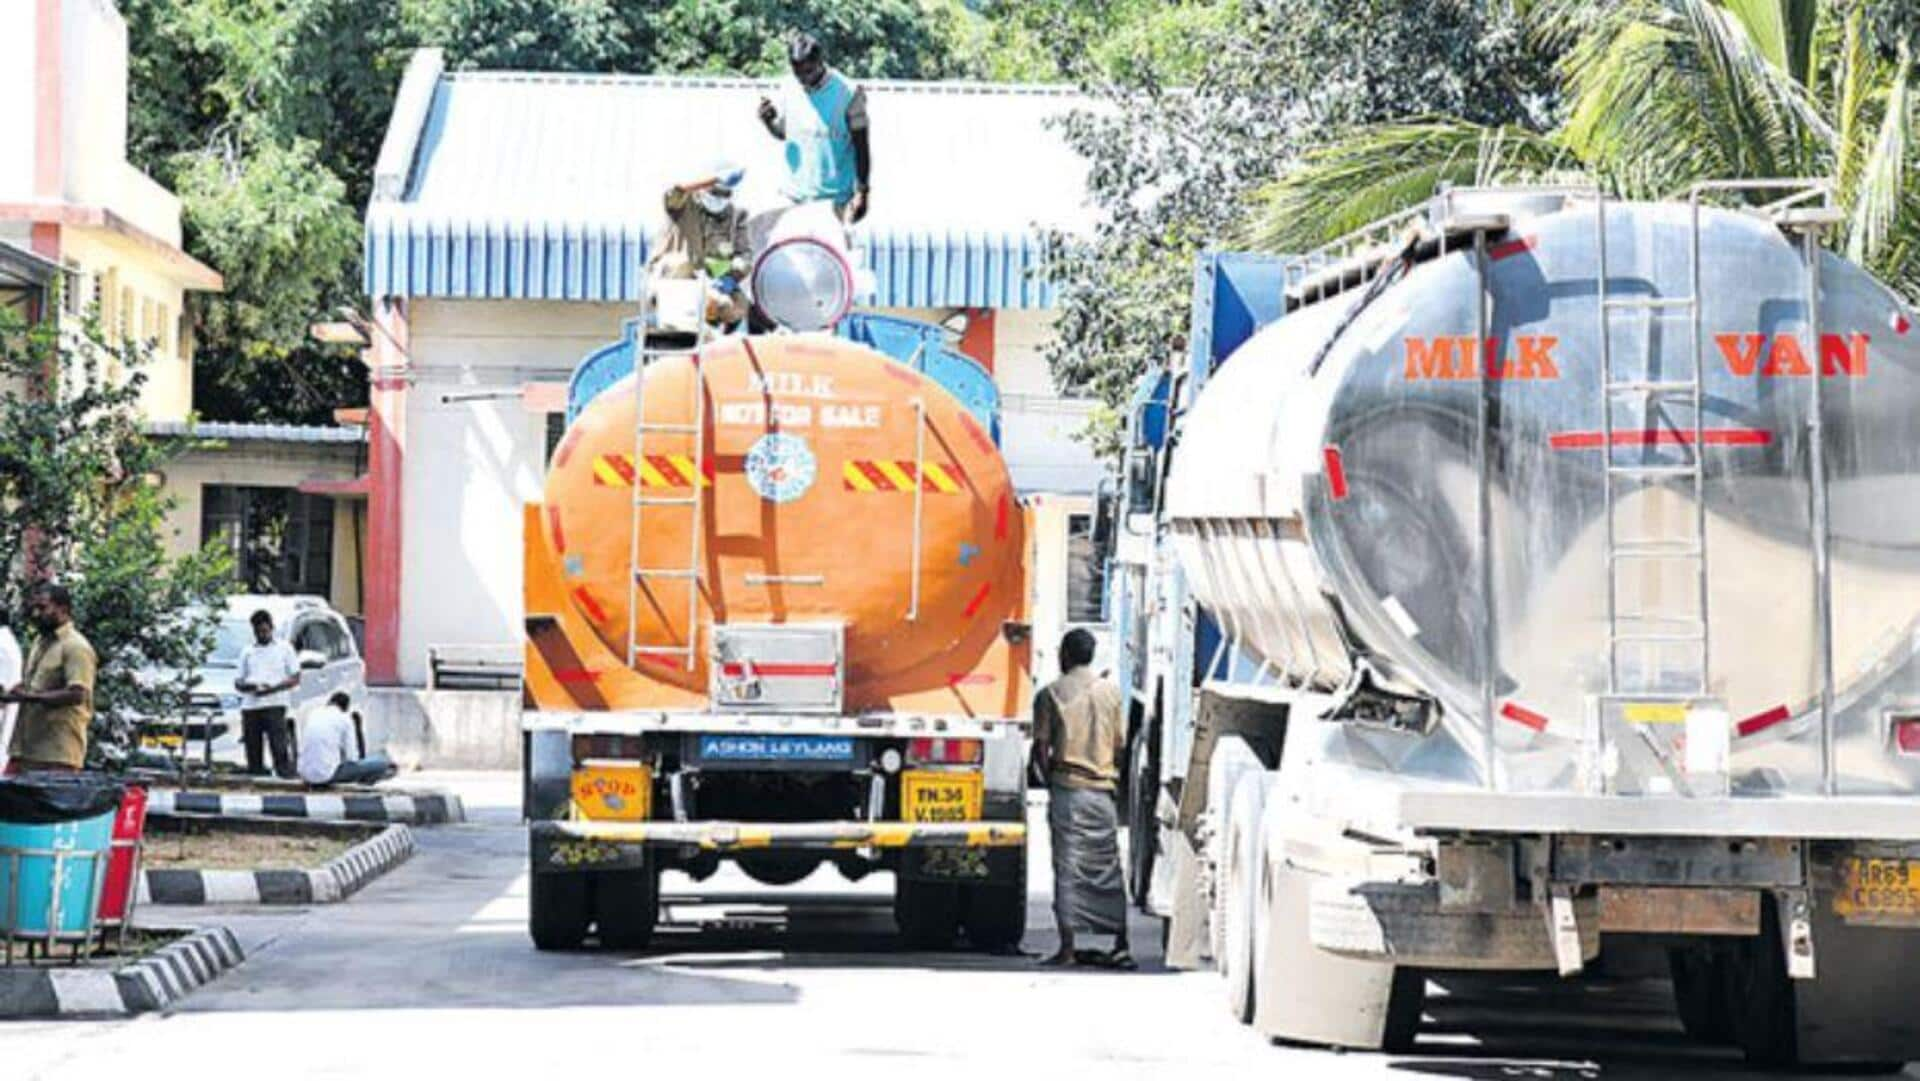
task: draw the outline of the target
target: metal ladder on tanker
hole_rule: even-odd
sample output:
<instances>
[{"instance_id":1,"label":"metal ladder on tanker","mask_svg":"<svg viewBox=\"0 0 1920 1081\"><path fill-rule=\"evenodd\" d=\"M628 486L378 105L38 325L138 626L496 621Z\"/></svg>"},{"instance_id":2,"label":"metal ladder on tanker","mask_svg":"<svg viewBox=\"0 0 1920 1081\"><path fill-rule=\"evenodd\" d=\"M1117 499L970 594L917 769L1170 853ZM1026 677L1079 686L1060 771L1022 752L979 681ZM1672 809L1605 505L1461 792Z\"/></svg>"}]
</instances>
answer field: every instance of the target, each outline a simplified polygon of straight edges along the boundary
<instances>
[{"instance_id":1,"label":"metal ladder on tanker","mask_svg":"<svg viewBox=\"0 0 1920 1081\"><path fill-rule=\"evenodd\" d=\"M1700 299L1702 293L1700 207L1697 197L1690 204L1688 295L1682 297L1614 296L1610 293L1606 198L1596 197L1596 296L1601 368L1601 450L1603 474L1603 550L1606 597L1607 697L1683 701L1705 697L1709 687L1710 640L1704 457L1704 360ZM1656 378L1648 371L1635 378L1620 379L1614 355L1613 318L1621 313L1645 313L1651 322L1677 313L1687 316L1690 366L1676 378ZM1663 485L1677 480L1690 484L1692 497L1691 526L1663 535L1641 534L1623 539L1619 531L1618 512L1622 484ZM1642 574L1649 564L1690 566L1694 574L1691 609L1657 614L1645 610L1624 614L1619 609L1623 570ZM1662 658L1687 646L1694 657L1691 680L1660 680L1657 685L1624 686L1621 673L1623 647ZM1623 447L1661 447L1669 431L1684 460L1677 464L1621 463L1615 453ZM1618 442L1614 418L1617 405L1638 395L1642 427ZM1671 405L1691 413L1691 428L1667 424ZM1667 624L1662 630L1640 629L1649 624ZM1664 675L1666 664L1651 667Z\"/></svg>"},{"instance_id":2,"label":"metal ladder on tanker","mask_svg":"<svg viewBox=\"0 0 1920 1081\"><path fill-rule=\"evenodd\" d=\"M698 353L713 340L712 327L702 312L691 348L651 348L645 322L654 306L654 282L649 274L642 285L642 331L638 340L634 371L635 416L628 594L627 665L632 669L644 658L678 658L690 672L697 664L700 568L706 461L705 456L707 396L704 375L698 368ZM689 390L691 419L683 422L652 422L647 419L646 369L654 362L687 356L694 364ZM686 604L684 642L645 643L639 639L641 594L651 580L685 582ZM647 470L646 443L648 434L691 436L691 473L687 495L650 496L643 478ZM685 512L688 523L688 557L685 566L642 567L640 542L647 508L658 508L655 513Z\"/></svg>"}]
</instances>

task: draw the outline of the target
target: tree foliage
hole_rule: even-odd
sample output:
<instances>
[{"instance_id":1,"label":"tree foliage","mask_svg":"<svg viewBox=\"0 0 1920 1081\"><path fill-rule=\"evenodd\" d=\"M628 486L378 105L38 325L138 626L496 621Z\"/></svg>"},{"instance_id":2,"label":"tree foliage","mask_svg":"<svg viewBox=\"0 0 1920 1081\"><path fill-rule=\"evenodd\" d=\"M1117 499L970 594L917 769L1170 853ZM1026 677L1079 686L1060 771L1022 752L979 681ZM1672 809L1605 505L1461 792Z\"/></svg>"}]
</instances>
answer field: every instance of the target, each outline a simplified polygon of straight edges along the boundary
<instances>
[{"instance_id":1,"label":"tree foliage","mask_svg":"<svg viewBox=\"0 0 1920 1081\"><path fill-rule=\"evenodd\" d=\"M978 74L989 49L980 18L957 0L179 0L121 0L130 40L130 153L134 161L183 197L188 249L226 275L227 291L197 304L196 402L204 414L225 419L324 422L334 406L364 402L365 380L356 360L307 341L308 323L360 298L359 223L400 75L414 47L440 46L453 68L628 72L768 74L784 70L783 33L795 26L819 36L839 67L858 77L939 78Z\"/></svg>"},{"instance_id":2,"label":"tree foliage","mask_svg":"<svg viewBox=\"0 0 1920 1081\"><path fill-rule=\"evenodd\" d=\"M0 524L0 610L21 613L25 584L45 576L67 583L73 594L75 622L95 647L101 662L94 695L95 715L90 754L96 762L110 760L127 746L132 717L185 715L195 668L211 647L216 607L231 581L227 556L216 548L173 560L166 555L164 518L171 505L155 480L167 452L142 434L138 404L148 355L145 346L108 346L91 320L82 329L56 332L50 324L29 328L10 310L0 309L0 402L0 500L8 509Z\"/></svg>"},{"instance_id":3,"label":"tree foliage","mask_svg":"<svg viewBox=\"0 0 1920 1081\"><path fill-rule=\"evenodd\" d=\"M1411 200L1430 191L1433 179L1492 182L1531 179L1545 172L1577 173L1624 197L1669 198L1700 181L1733 178L1827 178L1847 219L1829 240L1908 296L1920 296L1920 148L1913 140L1920 104L1913 85L1920 48L1920 16L1910 4L1860 0L1536 0L1527 11L1529 39L1560 54L1554 75L1567 105L1553 121L1494 131L1480 119L1456 114L1411 125L1367 125L1341 134L1267 189L1252 234L1268 245L1310 244L1377 209L1384 189Z\"/></svg>"},{"instance_id":4,"label":"tree foliage","mask_svg":"<svg viewBox=\"0 0 1920 1081\"><path fill-rule=\"evenodd\" d=\"M1545 109L1546 60L1520 33L1517 17L1460 0L1232 0L1222 3L1149 4L1039 0L1022 15L1022 25L1054 45L1056 62L1101 102L1066 124L1066 137L1091 163L1090 194L1103 219L1091 237L1055 236L1051 273L1061 290L1059 333L1050 355L1057 382L1119 405L1139 372L1168 360L1185 341L1193 255L1233 235L1251 192L1332 133L1355 126L1443 112L1498 126L1536 119ZM1191 38L1170 51L1150 30L1176 19ZM1086 35L1118 15L1118 31L1102 44L1086 45Z\"/></svg>"}]
</instances>

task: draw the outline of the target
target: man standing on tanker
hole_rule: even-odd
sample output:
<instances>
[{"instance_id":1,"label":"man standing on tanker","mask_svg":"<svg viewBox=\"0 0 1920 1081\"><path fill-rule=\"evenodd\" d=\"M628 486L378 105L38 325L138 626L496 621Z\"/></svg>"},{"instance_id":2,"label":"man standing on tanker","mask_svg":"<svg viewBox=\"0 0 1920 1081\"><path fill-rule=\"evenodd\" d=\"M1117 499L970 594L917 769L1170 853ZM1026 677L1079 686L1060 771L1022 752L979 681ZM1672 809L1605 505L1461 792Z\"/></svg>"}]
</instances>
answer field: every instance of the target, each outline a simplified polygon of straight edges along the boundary
<instances>
[{"instance_id":1,"label":"man standing on tanker","mask_svg":"<svg viewBox=\"0 0 1920 1081\"><path fill-rule=\"evenodd\" d=\"M781 193L794 203L830 201L844 223L860 222L869 211L870 147L866 96L863 90L828 65L821 45L807 33L795 32L787 41L794 82L783 90L778 104L766 97L760 99L759 117L771 135L785 142L785 159L790 173Z\"/></svg>"}]
</instances>

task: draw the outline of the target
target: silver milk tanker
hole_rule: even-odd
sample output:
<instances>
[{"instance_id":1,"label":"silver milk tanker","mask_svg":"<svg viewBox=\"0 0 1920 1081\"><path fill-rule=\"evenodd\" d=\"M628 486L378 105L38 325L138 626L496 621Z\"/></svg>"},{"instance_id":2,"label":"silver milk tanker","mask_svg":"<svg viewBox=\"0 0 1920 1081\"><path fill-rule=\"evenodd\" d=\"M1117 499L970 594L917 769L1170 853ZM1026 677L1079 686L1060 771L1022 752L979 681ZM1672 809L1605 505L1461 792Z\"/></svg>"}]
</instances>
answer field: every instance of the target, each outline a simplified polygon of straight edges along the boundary
<instances>
[{"instance_id":1,"label":"silver milk tanker","mask_svg":"<svg viewBox=\"0 0 1920 1081\"><path fill-rule=\"evenodd\" d=\"M1622 205L1569 194L1474 192L1442 196L1393 243L1292 282L1284 313L1219 365L1179 421L1161 515L1195 599L1259 676L1210 690L1266 703L1275 719L1256 792L1211 797L1237 815L1216 879L1217 949L1245 1013L1273 1035L1371 1046L1404 1021L1405 973L1427 967L1582 968L1610 935L1720 935L1674 955L1682 1008L1741 1019L1721 1032L1758 1060L1832 1061L1920 1057L1920 1025L1836 1021L1875 1010L1863 987L1920 992L1888 974L1920 956L1920 663L1920 329L1911 310L1860 268L1818 247L1833 212L1791 197L1770 212L1717 209L1700 202ZM1284 988L1300 979L1356 990L1304 1006ZM1769 987L1722 1003L1730 979Z\"/></svg>"}]
</instances>

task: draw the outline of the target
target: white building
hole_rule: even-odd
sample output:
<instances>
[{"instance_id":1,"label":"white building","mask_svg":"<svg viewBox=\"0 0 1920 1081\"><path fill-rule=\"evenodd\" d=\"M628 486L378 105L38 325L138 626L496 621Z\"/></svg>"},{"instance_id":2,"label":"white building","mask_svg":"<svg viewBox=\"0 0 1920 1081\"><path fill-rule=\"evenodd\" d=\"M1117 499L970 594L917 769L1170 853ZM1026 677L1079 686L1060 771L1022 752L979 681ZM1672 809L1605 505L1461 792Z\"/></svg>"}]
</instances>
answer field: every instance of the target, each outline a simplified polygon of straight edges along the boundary
<instances>
[{"instance_id":1,"label":"white building","mask_svg":"<svg viewBox=\"0 0 1920 1081\"><path fill-rule=\"evenodd\" d=\"M639 299L641 271L667 186L727 159L748 169L739 200L750 208L768 201L782 171L779 148L754 116L757 101L777 84L745 80L445 72L431 51L417 54L404 81L380 161L366 235L366 284L376 328L369 351L373 389L366 596L369 665L374 678L416 687L429 682L429 650L446 646L516 650L521 639L521 511L538 496L568 374L586 354L616 339ZM1044 229L1084 227L1084 166L1048 122L1083 103L1060 89L993 85L867 82L873 129L873 213L857 232L856 245L877 278L873 308L965 328L960 347L993 372L1004 399L1003 444L1017 484L1056 507L1084 506L1101 468L1077 439L1092 404L1057 394L1041 352L1052 331L1051 290L1037 278ZM1052 530L1064 560L1067 525Z\"/></svg>"}]
</instances>

